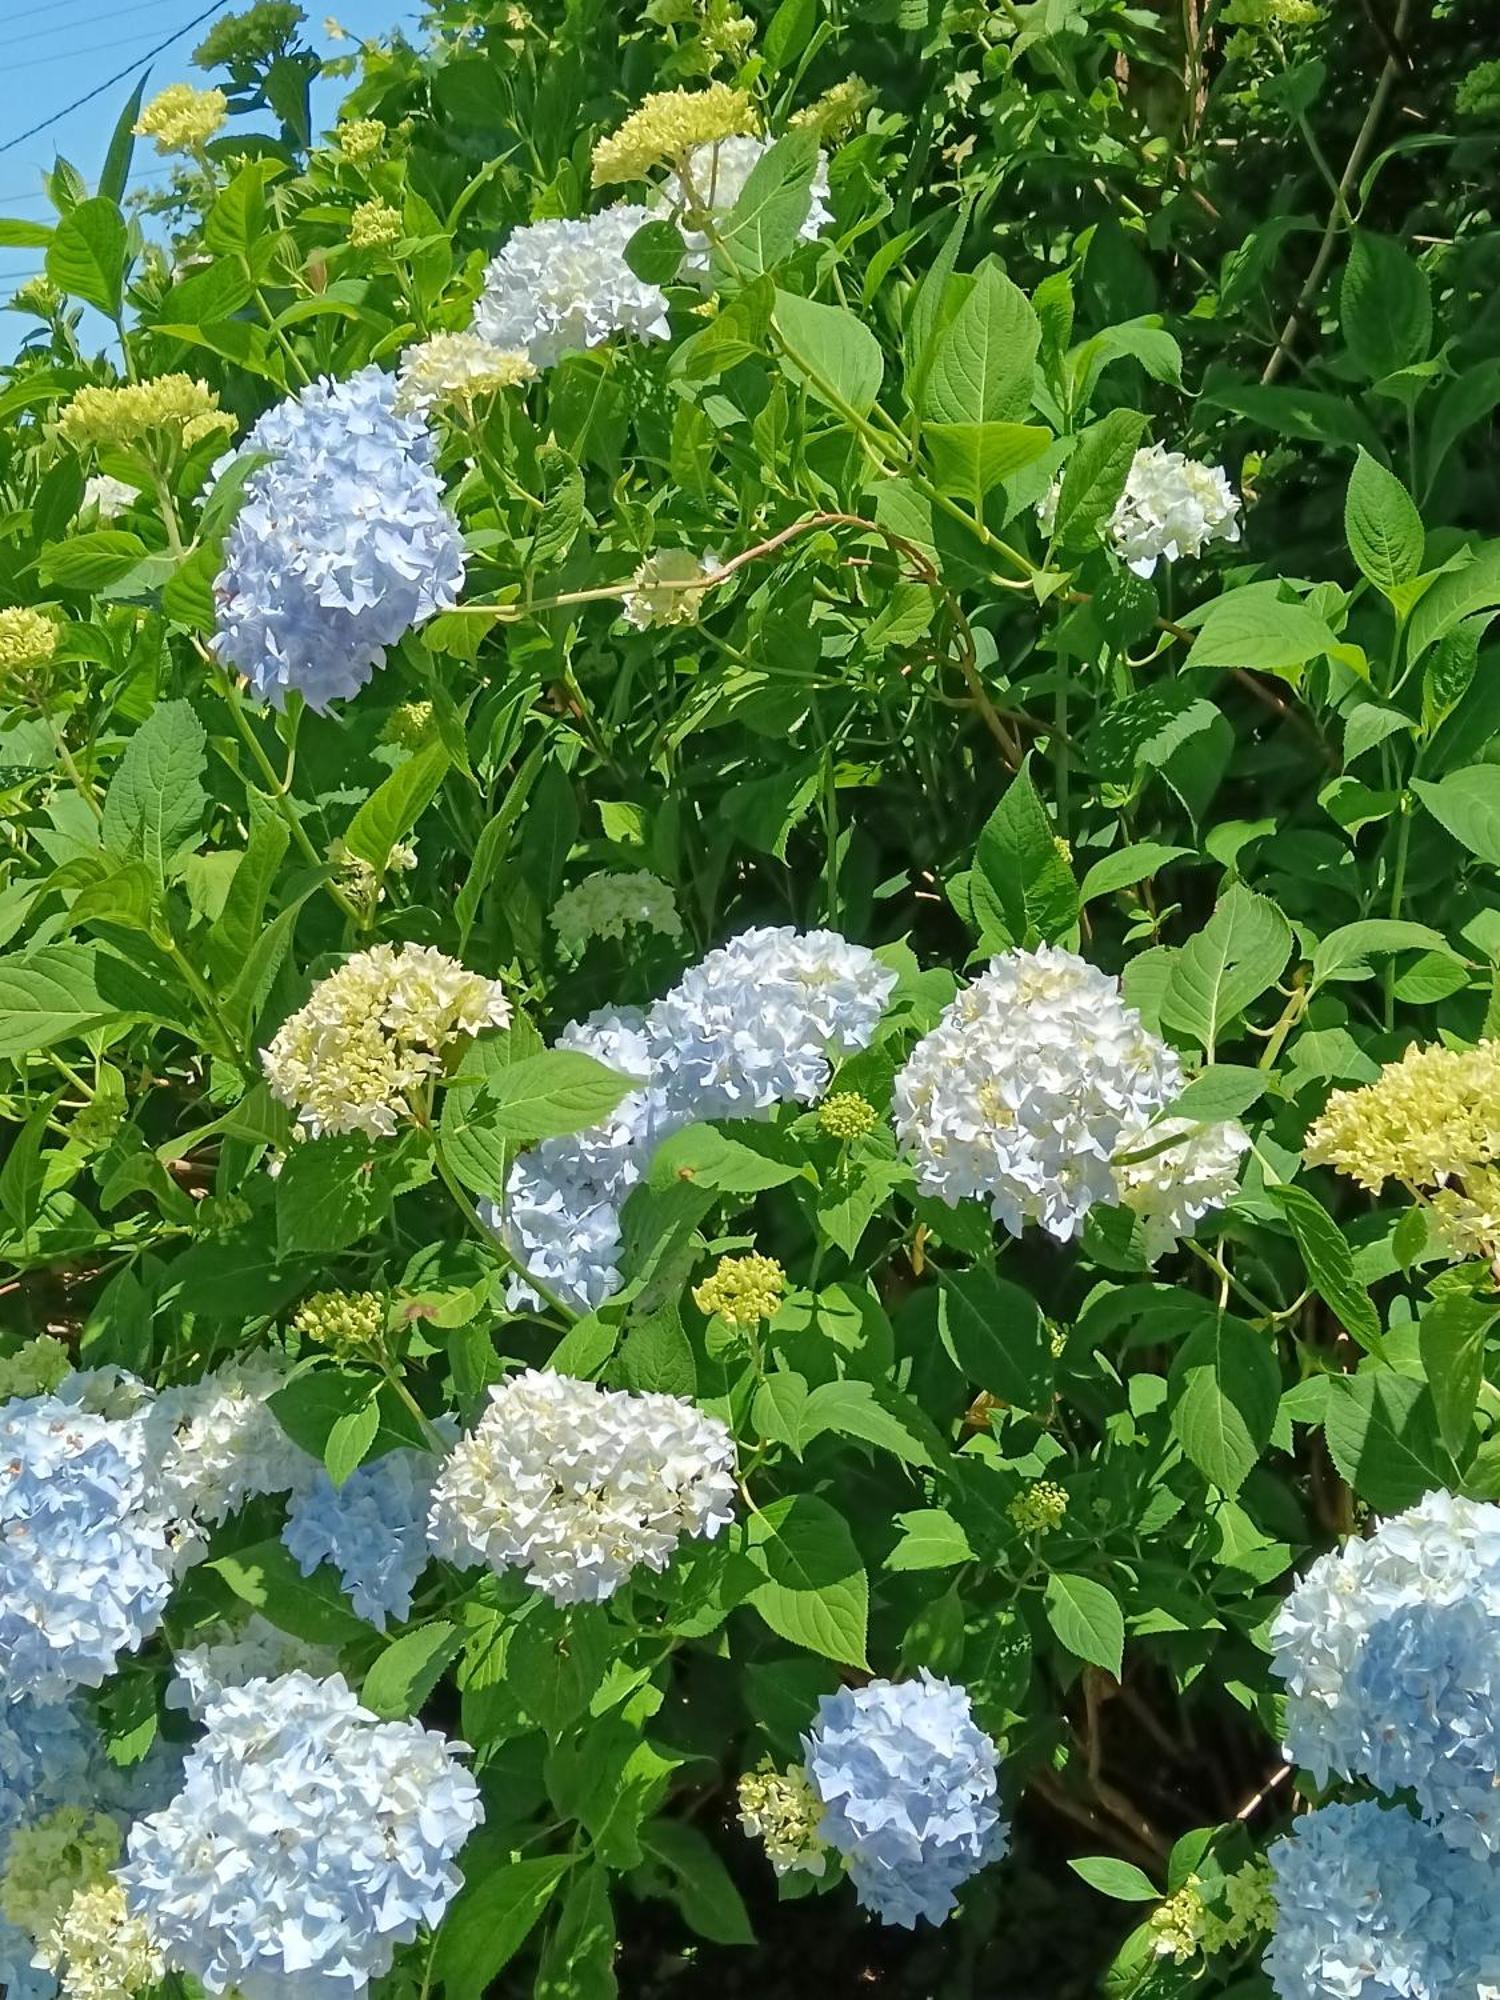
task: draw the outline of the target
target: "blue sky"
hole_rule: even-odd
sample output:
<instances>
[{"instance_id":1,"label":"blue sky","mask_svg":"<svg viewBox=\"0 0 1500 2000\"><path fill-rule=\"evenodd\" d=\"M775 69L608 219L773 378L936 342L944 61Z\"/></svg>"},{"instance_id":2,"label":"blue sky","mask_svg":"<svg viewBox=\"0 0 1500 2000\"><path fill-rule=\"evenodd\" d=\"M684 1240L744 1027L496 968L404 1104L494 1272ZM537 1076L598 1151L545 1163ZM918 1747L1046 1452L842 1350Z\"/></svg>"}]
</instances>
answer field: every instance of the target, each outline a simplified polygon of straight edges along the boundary
<instances>
[{"instance_id":1,"label":"blue sky","mask_svg":"<svg viewBox=\"0 0 1500 2000\"><path fill-rule=\"evenodd\" d=\"M6 51L0 66L0 145L147 53L203 9L203 0L13 0L0 0ZM0 217L51 221L52 211L39 182L61 153L94 185L115 122L140 70L132 68L129 75L94 101L23 144L0 153ZM322 31L325 14L331 12L352 37L373 38L399 22L413 33L419 0L303 0L314 45L327 54L340 52ZM188 60L210 23L205 23L173 43L152 62L147 95L174 81L209 82ZM0 250L0 299L42 265L39 250ZM132 186L148 186L165 178L170 163L157 155L151 141L140 141L134 154ZM315 114L323 124L331 123L347 82L337 79L315 89ZM0 352L11 351L30 323L19 315L0 313ZM249 0L227 0L222 12L242 10Z\"/></svg>"}]
</instances>

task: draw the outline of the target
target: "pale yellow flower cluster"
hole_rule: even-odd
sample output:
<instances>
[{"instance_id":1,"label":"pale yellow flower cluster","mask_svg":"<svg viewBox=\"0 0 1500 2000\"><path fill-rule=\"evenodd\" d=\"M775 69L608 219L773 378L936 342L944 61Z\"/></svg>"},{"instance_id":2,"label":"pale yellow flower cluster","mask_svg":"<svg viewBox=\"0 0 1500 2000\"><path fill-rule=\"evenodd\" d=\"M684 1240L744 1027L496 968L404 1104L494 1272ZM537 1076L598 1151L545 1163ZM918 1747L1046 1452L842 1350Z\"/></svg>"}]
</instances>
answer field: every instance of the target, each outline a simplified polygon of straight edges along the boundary
<instances>
[{"instance_id":1,"label":"pale yellow flower cluster","mask_svg":"<svg viewBox=\"0 0 1500 2000\"><path fill-rule=\"evenodd\" d=\"M696 622L709 587L700 580L717 573L721 566L717 554L711 551L700 557L685 549L667 549L648 557L633 574L630 590L624 596L622 609L625 619L639 630Z\"/></svg>"},{"instance_id":2,"label":"pale yellow flower cluster","mask_svg":"<svg viewBox=\"0 0 1500 2000\"><path fill-rule=\"evenodd\" d=\"M402 211L378 198L373 198L355 206L350 216L349 243L355 250L385 247L398 241L404 233Z\"/></svg>"},{"instance_id":3,"label":"pale yellow flower cluster","mask_svg":"<svg viewBox=\"0 0 1500 2000\"><path fill-rule=\"evenodd\" d=\"M146 105L133 129L135 135L154 138L158 152L163 154L182 151L197 152L223 128L228 116L228 101L224 92L217 88L200 90L187 83L175 83L163 90Z\"/></svg>"},{"instance_id":4,"label":"pale yellow flower cluster","mask_svg":"<svg viewBox=\"0 0 1500 2000\"><path fill-rule=\"evenodd\" d=\"M75 393L59 419L59 432L65 441L76 448L91 446L128 446L160 432L178 432L183 445L189 448L214 431L234 429L235 417L219 408L216 391L185 373L173 373L138 383L86 387Z\"/></svg>"},{"instance_id":5,"label":"pale yellow flower cluster","mask_svg":"<svg viewBox=\"0 0 1500 2000\"><path fill-rule=\"evenodd\" d=\"M750 1326L774 1318L785 1297L786 1274L779 1262L754 1252L743 1256L722 1258L713 1274L693 1289L694 1300L705 1315L716 1315L734 1326Z\"/></svg>"},{"instance_id":6,"label":"pale yellow flower cluster","mask_svg":"<svg viewBox=\"0 0 1500 2000\"><path fill-rule=\"evenodd\" d=\"M60 2000L136 2000L163 1979L166 1967L143 1922L129 1913L122 1885L112 1876L99 1884L79 1890L72 1898L40 1949L58 1979Z\"/></svg>"},{"instance_id":7,"label":"pale yellow flower cluster","mask_svg":"<svg viewBox=\"0 0 1500 2000\"><path fill-rule=\"evenodd\" d=\"M381 121L374 119L360 119L339 123L333 136L345 159L354 163L360 163L374 156L384 145L387 129Z\"/></svg>"},{"instance_id":8,"label":"pale yellow flower cluster","mask_svg":"<svg viewBox=\"0 0 1500 2000\"><path fill-rule=\"evenodd\" d=\"M477 398L534 380L538 370L526 355L494 346L472 332L438 333L405 351L401 356L396 402L397 409L414 410L449 401L467 408Z\"/></svg>"},{"instance_id":9,"label":"pale yellow flower cluster","mask_svg":"<svg viewBox=\"0 0 1500 2000\"><path fill-rule=\"evenodd\" d=\"M381 944L356 955L316 986L307 1003L285 1023L261 1058L273 1095L298 1111L299 1121L314 1135L360 1132L372 1137L392 1135L442 1068L444 1051L458 1038L507 1025L511 1013L500 983L483 978L430 946Z\"/></svg>"},{"instance_id":10,"label":"pale yellow flower cluster","mask_svg":"<svg viewBox=\"0 0 1500 2000\"><path fill-rule=\"evenodd\" d=\"M103 1882L122 1851L121 1833L112 1818L78 1807L61 1807L33 1824L16 1828L9 1843L0 1901L6 1919L37 1940L46 1937L78 1889Z\"/></svg>"},{"instance_id":11,"label":"pale yellow flower cluster","mask_svg":"<svg viewBox=\"0 0 1500 2000\"><path fill-rule=\"evenodd\" d=\"M53 657L57 647L59 634L57 625L43 613L25 605L0 608L0 674L45 663Z\"/></svg>"},{"instance_id":12,"label":"pale yellow flower cluster","mask_svg":"<svg viewBox=\"0 0 1500 2000\"><path fill-rule=\"evenodd\" d=\"M1373 1082L1358 1089L1335 1092L1307 1135L1305 1157L1310 1165L1331 1165L1374 1192L1389 1178L1420 1189L1443 1188L1451 1178L1463 1179L1500 1158L1500 1041L1485 1041L1463 1052L1438 1045L1412 1047Z\"/></svg>"},{"instance_id":13,"label":"pale yellow flower cluster","mask_svg":"<svg viewBox=\"0 0 1500 2000\"><path fill-rule=\"evenodd\" d=\"M795 112L789 122L793 129L815 128L822 139L836 140L851 131L859 122L875 97L875 92L860 78L850 77L833 86L813 103Z\"/></svg>"},{"instance_id":14,"label":"pale yellow flower cluster","mask_svg":"<svg viewBox=\"0 0 1500 2000\"><path fill-rule=\"evenodd\" d=\"M737 1787L740 1825L747 1836L761 1842L778 1878L796 1869L817 1877L823 1876L827 1863L826 1850L817 1833L824 1810L803 1769L794 1766L783 1772L775 1769L768 1761L755 1771L742 1774Z\"/></svg>"},{"instance_id":15,"label":"pale yellow flower cluster","mask_svg":"<svg viewBox=\"0 0 1500 2000\"><path fill-rule=\"evenodd\" d=\"M697 91L680 90L650 94L613 134L598 141L592 154L592 176L595 187L641 180L654 169L678 162L698 146L715 144L732 136L756 134L759 125L748 93L718 82Z\"/></svg>"}]
</instances>

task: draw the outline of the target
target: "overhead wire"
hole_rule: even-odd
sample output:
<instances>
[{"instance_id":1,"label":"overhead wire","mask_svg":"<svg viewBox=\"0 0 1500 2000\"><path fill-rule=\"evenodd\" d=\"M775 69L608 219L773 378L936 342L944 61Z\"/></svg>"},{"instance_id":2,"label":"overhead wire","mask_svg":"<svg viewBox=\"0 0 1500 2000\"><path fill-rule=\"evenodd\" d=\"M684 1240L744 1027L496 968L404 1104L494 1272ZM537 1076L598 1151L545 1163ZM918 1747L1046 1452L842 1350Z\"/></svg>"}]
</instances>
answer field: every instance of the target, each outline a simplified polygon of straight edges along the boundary
<instances>
[{"instance_id":1,"label":"overhead wire","mask_svg":"<svg viewBox=\"0 0 1500 2000\"><path fill-rule=\"evenodd\" d=\"M10 151L93 100L135 72L222 9L228 0L214 0L209 4L171 34L102 82L32 126L0 143L0 154Z\"/></svg>"},{"instance_id":2,"label":"overhead wire","mask_svg":"<svg viewBox=\"0 0 1500 2000\"><path fill-rule=\"evenodd\" d=\"M22 35L8 37L7 48L13 48L58 35L75 35L102 21L114 21L149 11L160 12L167 0L139 0L137 5L113 9L105 9L76 21L66 21ZM154 31L148 29L143 31L143 36Z\"/></svg>"}]
</instances>

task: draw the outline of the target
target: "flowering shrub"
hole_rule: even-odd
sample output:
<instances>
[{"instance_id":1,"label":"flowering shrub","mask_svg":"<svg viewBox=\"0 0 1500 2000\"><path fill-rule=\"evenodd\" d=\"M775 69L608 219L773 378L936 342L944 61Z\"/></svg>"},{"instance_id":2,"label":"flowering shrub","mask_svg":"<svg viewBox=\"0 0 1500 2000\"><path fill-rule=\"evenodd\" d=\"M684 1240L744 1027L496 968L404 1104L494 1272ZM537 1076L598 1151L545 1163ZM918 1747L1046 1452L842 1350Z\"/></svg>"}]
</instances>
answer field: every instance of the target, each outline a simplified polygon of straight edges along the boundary
<instances>
[{"instance_id":1,"label":"flowering shrub","mask_svg":"<svg viewBox=\"0 0 1500 2000\"><path fill-rule=\"evenodd\" d=\"M22 331L0 395L0 1987L20 2000L458 2000L882 1993L1078 2000L1476 2000L1500 1990L1500 696L1494 189L1500 88L1481 0L1214 0L1206 7L799 0L433 0L419 30L342 53L336 126L315 130L300 8L264 0L213 22L190 83L124 104L97 187L59 163L50 222L0 222L45 268L11 300Z\"/></svg>"}]
</instances>

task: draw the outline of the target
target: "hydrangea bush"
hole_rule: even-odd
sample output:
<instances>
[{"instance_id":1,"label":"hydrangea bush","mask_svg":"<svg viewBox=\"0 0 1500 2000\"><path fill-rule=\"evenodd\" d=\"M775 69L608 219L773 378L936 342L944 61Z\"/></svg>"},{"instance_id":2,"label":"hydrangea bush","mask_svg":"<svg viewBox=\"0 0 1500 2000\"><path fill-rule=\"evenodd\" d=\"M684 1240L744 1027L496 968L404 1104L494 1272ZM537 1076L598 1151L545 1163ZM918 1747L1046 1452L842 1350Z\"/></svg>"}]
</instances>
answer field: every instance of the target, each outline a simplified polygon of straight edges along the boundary
<instances>
[{"instance_id":1,"label":"hydrangea bush","mask_svg":"<svg viewBox=\"0 0 1500 2000\"><path fill-rule=\"evenodd\" d=\"M695 1994L1484 2000L1500 1983L1500 707L1495 182L1500 89L1482 0L939 5L939 0L433 0L420 24L319 64L290 0L217 18L187 82L125 103L96 184L58 162L48 222L0 221L43 268L14 295L15 351L0 379L0 1987L19 2000L598 2000ZM165 168L126 197L148 141Z\"/></svg>"}]
</instances>

